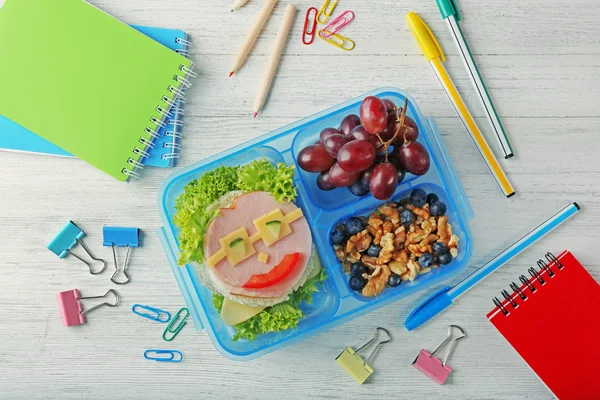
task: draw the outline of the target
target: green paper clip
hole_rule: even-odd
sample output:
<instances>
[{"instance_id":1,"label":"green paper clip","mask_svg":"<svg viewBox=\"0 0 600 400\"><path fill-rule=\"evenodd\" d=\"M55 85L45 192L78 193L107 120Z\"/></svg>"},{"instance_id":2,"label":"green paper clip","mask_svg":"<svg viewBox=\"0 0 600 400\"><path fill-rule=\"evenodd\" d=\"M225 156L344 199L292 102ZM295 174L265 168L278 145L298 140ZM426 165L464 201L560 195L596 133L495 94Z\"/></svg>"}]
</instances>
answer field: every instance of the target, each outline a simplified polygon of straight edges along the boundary
<instances>
[{"instance_id":1,"label":"green paper clip","mask_svg":"<svg viewBox=\"0 0 600 400\"><path fill-rule=\"evenodd\" d=\"M385 328L378 327L372 339L356 350L349 346L336 358L337 363L341 365L344 370L360 384L363 384L375 371L369 363L374 357L377 351L380 346L391 341L392 339L391 334ZM379 332L380 330L386 333L388 337L386 340L379 341L374 348L365 361L358 353L370 345L378 339Z\"/></svg>"},{"instance_id":2,"label":"green paper clip","mask_svg":"<svg viewBox=\"0 0 600 400\"><path fill-rule=\"evenodd\" d=\"M189 315L189 310L184 307L179 310L175 315L169 324L164 331L162 336L165 341L171 341L174 339L187 323L186 320ZM174 329L172 329L175 322L180 319L180 323ZM166 338L168 333L171 334L170 338ZM182 312L186 312L184 316L181 316Z\"/></svg>"}]
</instances>

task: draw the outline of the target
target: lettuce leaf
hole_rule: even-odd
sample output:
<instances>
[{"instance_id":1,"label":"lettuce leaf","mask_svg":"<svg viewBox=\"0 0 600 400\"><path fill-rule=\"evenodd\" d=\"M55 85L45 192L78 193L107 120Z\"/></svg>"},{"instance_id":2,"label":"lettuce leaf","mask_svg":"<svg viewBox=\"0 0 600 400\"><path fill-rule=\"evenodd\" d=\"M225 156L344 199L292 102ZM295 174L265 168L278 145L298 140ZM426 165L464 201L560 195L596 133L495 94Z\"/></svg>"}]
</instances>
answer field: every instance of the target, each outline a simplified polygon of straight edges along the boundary
<instances>
[{"instance_id":1,"label":"lettuce leaf","mask_svg":"<svg viewBox=\"0 0 600 400\"><path fill-rule=\"evenodd\" d=\"M218 211L207 209L220 198L227 193L237 190L241 190L245 192L260 191L267 191L279 202L290 202L294 200L297 194L293 179L294 167L281 163L275 166L263 158L243 166L229 167L220 167L205 174L200 178L191 182L185 186L182 194L177 198L175 207L176 212L173 218L174 224L180 228L179 239L181 253L178 261L179 265L184 265L191 261L204 262L204 253L203 246L204 234L211 221L218 215Z\"/></svg>"},{"instance_id":2,"label":"lettuce leaf","mask_svg":"<svg viewBox=\"0 0 600 400\"><path fill-rule=\"evenodd\" d=\"M296 327L301 319L304 318L304 314L299 307L302 302L311 303L313 294L318 292L318 287L326 278L326 274L322 268L320 273L290 295L290 298L286 301L265 309L255 316L239 324L235 325L236 333L233 338L234 342L240 339L245 339L250 341L254 340L260 335L272 332L278 332L287 330ZM213 304L220 314L224 297L218 294L213 294Z\"/></svg>"}]
</instances>

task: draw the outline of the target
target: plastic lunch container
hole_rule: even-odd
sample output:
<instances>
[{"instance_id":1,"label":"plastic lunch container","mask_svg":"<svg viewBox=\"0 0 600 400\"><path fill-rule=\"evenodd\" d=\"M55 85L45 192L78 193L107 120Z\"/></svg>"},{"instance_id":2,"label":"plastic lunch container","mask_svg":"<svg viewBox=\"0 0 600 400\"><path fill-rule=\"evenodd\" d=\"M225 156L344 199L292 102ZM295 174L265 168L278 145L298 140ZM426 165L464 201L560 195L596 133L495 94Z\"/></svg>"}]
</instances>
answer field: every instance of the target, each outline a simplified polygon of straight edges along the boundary
<instances>
[{"instance_id":1,"label":"plastic lunch container","mask_svg":"<svg viewBox=\"0 0 600 400\"><path fill-rule=\"evenodd\" d=\"M159 191L159 210L164 225L158 232L174 274L197 330L206 330L214 345L222 354L234 360L247 360L255 358L319 333L414 293L428 288L456 275L467 266L472 254L472 238L467 221L474 216L461 183L452 164L433 118L424 118L416 104L405 92L394 88L381 88L230 149L174 173L163 182ZM233 341L234 329L224 325L212 302L212 293L201 284L193 265L177 266L179 250L177 238L178 229L172 222L177 197L181 194L185 185L217 167L242 165L263 157L274 163L283 162L296 167L294 179L298 189L297 205L302 209L313 234L313 240L328 277L311 303L300 306L306 316L295 329L262 335L253 341ZM400 107L408 97L407 115L414 119L420 131L418 141L427 148L431 159L430 171L419 177L409 174L397 188L392 200L396 201L407 196L414 187L422 188L427 192L435 192L447 206L447 213L454 232L460 238L459 255L451 263L420 276L413 282L406 281L396 288L386 288L379 296L367 298L349 288L348 279L335 255L328 238L331 231L339 222L356 215L367 215L383 203L370 195L361 198L355 197L346 187L327 192L319 190L316 185L317 174L307 173L296 166L296 156L301 149L317 140L321 130L330 126L337 127L345 116L352 113L358 114L361 101L369 95L390 99Z\"/></svg>"}]
</instances>

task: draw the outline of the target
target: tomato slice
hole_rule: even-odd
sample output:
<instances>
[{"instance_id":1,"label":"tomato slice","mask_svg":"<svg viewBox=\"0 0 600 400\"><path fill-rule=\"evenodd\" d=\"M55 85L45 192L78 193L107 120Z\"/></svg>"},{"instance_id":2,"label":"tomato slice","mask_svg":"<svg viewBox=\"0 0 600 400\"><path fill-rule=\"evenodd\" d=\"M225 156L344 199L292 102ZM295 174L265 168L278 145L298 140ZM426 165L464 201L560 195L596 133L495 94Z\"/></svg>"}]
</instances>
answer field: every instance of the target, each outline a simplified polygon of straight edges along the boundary
<instances>
[{"instance_id":1,"label":"tomato slice","mask_svg":"<svg viewBox=\"0 0 600 400\"><path fill-rule=\"evenodd\" d=\"M263 274L255 274L241 287L252 289L258 289L268 287L276 284L280 282L290 275L299 262L301 257L300 253L293 253L285 256L280 263L267 273Z\"/></svg>"}]
</instances>

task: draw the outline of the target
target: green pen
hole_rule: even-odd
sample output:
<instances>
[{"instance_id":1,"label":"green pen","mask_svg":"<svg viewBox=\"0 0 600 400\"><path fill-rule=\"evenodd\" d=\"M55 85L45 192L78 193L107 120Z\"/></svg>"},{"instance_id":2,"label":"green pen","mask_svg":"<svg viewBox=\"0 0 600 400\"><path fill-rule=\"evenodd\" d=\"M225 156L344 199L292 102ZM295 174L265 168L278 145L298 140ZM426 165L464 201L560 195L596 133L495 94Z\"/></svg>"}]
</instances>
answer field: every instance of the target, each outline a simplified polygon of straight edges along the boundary
<instances>
[{"instance_id":1,"label":"green pen","mask_svg":"<svg viewBox=\"0 0 600 400\"><path fill-rule=\"evenodd\" d=\"M506 159L514 155L512 148L492 102L487 89L482 79L478 69L458 23L462 19L455 0L436 0L438 6L442 16L444 18L461 55L475 89L486 112L487 118L491 125L500 146Z\"/></svg>"}]
</instances>

